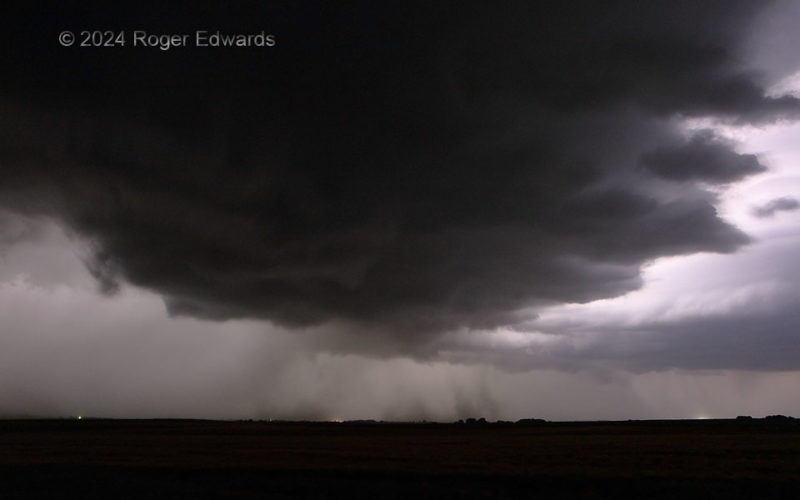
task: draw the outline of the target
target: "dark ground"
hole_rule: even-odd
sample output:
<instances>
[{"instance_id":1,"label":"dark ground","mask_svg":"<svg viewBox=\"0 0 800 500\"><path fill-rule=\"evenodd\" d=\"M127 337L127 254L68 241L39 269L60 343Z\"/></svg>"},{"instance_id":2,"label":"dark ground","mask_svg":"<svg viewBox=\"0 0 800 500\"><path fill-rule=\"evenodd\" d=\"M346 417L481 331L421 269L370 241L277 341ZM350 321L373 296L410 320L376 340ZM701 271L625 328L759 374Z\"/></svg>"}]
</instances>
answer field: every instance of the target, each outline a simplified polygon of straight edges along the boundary
<instances>
[{"instance_id":1,"label":"dark ground","mask_svg":"<svg viewBox=\"0 0 800 500\"><path fill-rule=\"evenodd\" d=\"M0 420L0 498L142 498L146 497L371 498L495 497L508 498L800 498L800 425L797 420L756 419L747 421L731 420L462 425L456 424L411 424L230 422L175 420Z\"/></svg>"}]
</instances>

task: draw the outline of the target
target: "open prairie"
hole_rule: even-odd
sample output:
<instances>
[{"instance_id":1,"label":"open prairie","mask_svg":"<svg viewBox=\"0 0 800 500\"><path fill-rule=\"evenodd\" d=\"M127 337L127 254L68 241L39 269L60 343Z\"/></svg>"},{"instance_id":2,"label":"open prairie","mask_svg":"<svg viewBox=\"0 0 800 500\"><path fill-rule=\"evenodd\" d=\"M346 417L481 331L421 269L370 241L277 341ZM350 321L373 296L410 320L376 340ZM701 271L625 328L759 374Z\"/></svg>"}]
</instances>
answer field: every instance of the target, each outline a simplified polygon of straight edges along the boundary
<instances>
[{"instance_id":1,"label":"open prairie","mask_svg":"<svg viewBox=\"0 0 800 500\"><path fill-rule=\"evenodd\" d=\"M89 498L136 497L313 497L388 498L451 497L585 498L614 497L667 498L785 498L800 495L800 427L795 420L738 420L594 422L515 424L442 424L235 422L179 420L83 420L9 420L0 422L0 486L3 498L51 497Z\"/></svg>"}]
</instances>

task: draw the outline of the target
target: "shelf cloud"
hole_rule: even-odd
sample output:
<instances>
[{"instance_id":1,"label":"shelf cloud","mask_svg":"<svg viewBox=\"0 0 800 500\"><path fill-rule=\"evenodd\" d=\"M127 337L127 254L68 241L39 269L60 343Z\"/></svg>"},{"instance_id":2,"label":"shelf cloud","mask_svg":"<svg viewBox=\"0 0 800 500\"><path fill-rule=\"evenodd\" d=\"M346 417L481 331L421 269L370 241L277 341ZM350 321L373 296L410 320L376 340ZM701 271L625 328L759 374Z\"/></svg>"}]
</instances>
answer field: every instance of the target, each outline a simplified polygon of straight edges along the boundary
<instances>
[{"instance_id":1,"label":"shelf cloud","mask_svg":"<svg viewBox=\"0 0 800 500\"><path fill-rule=\"evenodd\" d=\"M734 253L752 239L718 214L710 184L731 183L766 170L760 159L705 131L684 140L681 119L695 117L756 124L798 116L799 98L768 95L754 72L737 57L750 22L764 2L629 2L604 5L588 2L538 6L519 1L491 11L474 1L454 10L445 2L398 6L360 6L322 13L302 7L281 9L276 47L225 52L65 51L36 50L3 87L2 204L7 210L52 216L89 241L94 252L86 265L107 293L125 281L160 293L171 313L213 319L258 318L295 328L342 320L371 330L434 333L463 328L490 328L524 322L537 307L615 297L641 287L641 265L660 257L706 252ZM188 22L159 13L163 29L181 30ZM140 11L133 18L156 23L156 13ZM276 13L264 6L263 18Z\"/></svg>"}]
</instances>

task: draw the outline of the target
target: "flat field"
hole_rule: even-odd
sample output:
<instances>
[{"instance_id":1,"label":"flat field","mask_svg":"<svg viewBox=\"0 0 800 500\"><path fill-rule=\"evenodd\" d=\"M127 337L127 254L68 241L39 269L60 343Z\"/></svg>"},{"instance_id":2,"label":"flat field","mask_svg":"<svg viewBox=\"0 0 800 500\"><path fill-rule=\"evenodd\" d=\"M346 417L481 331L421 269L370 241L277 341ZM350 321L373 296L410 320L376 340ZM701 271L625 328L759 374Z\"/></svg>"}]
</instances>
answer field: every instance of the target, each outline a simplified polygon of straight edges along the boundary
<instances>
[{"instance_id":1,"label":"flat field","mask_svg":"<svg viewBox=\"0 0 800 500\"><path fill-rule=\"evenodd\" d=\"M521 424L440 424L237 422L186 420L0 420L0 498L357 498L800 498L800 421L737 420L596 422Z\"/></svg>"}]
</instances>

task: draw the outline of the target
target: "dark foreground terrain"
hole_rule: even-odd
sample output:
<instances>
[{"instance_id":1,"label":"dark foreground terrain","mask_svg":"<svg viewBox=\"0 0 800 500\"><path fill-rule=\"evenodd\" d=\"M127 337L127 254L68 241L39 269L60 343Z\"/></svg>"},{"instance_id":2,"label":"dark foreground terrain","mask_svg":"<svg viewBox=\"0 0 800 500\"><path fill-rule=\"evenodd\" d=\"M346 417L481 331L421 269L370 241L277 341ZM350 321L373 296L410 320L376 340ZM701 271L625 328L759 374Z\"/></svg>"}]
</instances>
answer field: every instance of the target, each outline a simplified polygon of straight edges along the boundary
<instances>
[{"instance_id":1,"label":"dark foreground terrain","mask_svg":"<svg viewBox=\"0 0 800 500\"><path fill-rule=\"evenodd\" d=\"M797 420L737 420L500 424L407 424L230 422L163 420L0 420L0 498L157 498L161 497L356 498L679 498L800 498L800 427Z\"/></svg>"}]
</instances>

